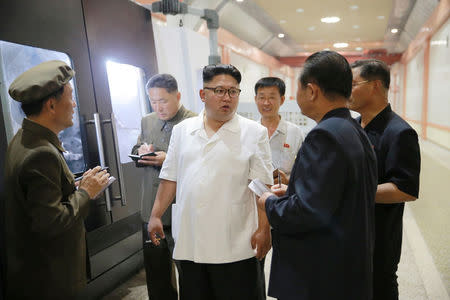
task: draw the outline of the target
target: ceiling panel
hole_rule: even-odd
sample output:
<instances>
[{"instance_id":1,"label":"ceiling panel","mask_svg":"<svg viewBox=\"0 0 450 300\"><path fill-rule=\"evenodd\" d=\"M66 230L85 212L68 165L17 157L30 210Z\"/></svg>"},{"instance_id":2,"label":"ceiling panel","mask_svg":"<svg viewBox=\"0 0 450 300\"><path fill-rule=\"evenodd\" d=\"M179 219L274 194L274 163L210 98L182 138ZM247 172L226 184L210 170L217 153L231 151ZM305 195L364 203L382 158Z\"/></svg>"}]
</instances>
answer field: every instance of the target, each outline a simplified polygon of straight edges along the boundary
<instances>
[{"instance_id":1,"label":"ceiling panel","mask_svg":"<svg viewBox=\"0 0 450 300\"><path fill-rule=\"evenodd\" d=\"M214 9L218 10L220 26L239 38L273 56L289 56L302 55L324 49L328 49L340 51L364 53L373 49L385 49L390 53L402 52L417 33L423 23L431 14L439 0L321 0L317 1L307 0L245 0L238 2L234 0L181 0L192 7ZM198 31L205 21L195 16L176 16L183 19L185 27ZM331 24L321 23L321 17L338 16L341 20L337 23ZM338 49L332 45L337 42L349 43L348 47ZM130 0L150 3L156 0ZM391 33L391 28L398 28L398 33ZM279 38L278 33L285 33L284 37Z\"/></svg>"},{"instance_id":2,"label":"ceiling panel","mask_svg":"<svg viewBox=\"0 0 450 300\"><path fill-rule=\"evenodd\" d=\"M348 0L322 0L318 1L302 0L281 0L277 1L269 0L252 0L265 10L267 14L279 22L283 20L287 22L279 24L291 38L301 45L306 44L324 43L358 41L378 41L383 40L392 6L392 0L356 0L352 1ZM336 16L340 18L340 22L333 24L321 23L320 18L329 16ZM299 8L303 9L303 12L296 12ZM385 18L377 18L382 15Z\"/></svg>"}]
</instances>

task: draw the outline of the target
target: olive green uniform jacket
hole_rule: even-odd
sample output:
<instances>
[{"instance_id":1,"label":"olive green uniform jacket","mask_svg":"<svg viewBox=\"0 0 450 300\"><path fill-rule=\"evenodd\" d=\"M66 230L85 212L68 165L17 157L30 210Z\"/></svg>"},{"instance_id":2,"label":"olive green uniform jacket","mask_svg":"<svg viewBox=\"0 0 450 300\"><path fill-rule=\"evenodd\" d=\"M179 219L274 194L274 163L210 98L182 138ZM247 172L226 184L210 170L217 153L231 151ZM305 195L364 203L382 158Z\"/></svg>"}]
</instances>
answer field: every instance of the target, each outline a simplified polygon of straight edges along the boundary
<instances>
[{"instance_id":1,"label":"olive green uniform jacket","mask_svg":"<svg viewBox=\"0 0 450 300\"><path fill-rule=\"evenodd\" d=\"M50 130L25 118L21 128L13 138L7 150L5 175L7 194L5 206L6 216L5 216L7 267L7 299L70 299L86 285L86 245L83 219L87 216L89 208L89 195L82 189L76 190L73 176L66 163L62 154L64 151L57 136Z\"/></svg>"},{"instance_id":2,"label":"olive green uniform jacket","mask_svg":"<svg viewBox=\"0 0 450 300\"><path fill-rule=\"evenodd\" d=\"M165 121L159 119L157 113L153 112L143 117L141 121L141 133L138 138L136 145L132 149L132 154L137 154L140 146L145 143L149 144L153 144L155 153L157 151L163 151L167 153L168 148L173 126L186 119L197 115L197 114L181 106L177 113L172 119ZM141 216L143 222L148 222L155 199L158 187L160 182L159 175L161 167L145 166L144 170L145 174L142 180L141 189ZM169 207L162 217L162 222L164 226L171 226L171 207Z\"/></svg>"}]
</instances>

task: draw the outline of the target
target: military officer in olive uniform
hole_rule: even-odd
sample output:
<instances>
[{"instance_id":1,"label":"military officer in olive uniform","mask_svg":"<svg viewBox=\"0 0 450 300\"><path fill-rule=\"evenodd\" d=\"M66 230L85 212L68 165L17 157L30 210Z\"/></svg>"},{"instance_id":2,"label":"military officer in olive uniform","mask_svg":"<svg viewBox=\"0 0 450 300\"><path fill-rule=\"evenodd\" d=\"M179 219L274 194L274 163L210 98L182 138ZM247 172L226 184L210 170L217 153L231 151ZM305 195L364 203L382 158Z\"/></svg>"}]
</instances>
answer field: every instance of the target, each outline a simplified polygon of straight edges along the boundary
<instances>
[{"instance_id":1,"label":"military officer in olive uniform","mask_svg":"<svg viewBox=\"0 0 450 300\"><path fill-rule=\"evenodd\" d=\"M86 172L77 189L73 176L66 163L62 154L64 150L57 136L60 131L73 125L72 120L75 104L72 98L72 88L69 81L74 75L74 71L62 61L47 61L22 73L10 86L9 93L13 99L19 102L26 116L20 129L9 144L6 157L5 175L7 194L5 205L6 255L7 262L6 299L72 299L86 284L86 263L85 232L83 220L88 214L89 202L107 183L109 174L97 167Z\"/></svg>"},{"instance_id":2,"label":"military officer in olive uniform","mask_svg":"<svg viewBox=\"0 0 450 300\"><path fill-rule=\"evenodd\" d=\"M145 156L138 162L138 166L145 167L145 175L142 179L141 208L141 213L143 224L143 243L148 294L151 300L177 300L176 281L174 269L171 257L174 247L174 243L171 233L171 212L169 208L162 218L166 239L156 251L153 247L149 242L147 227L155 199L160 180L159 175L161 167L166 155L173 126L186 119L197 115L186 109L180 102L181 95L175 78L168 74L158 74L150 78L145 87L149 97L153 112L142 118L141 125L141 134L132 150L132 154L142 154L154 151L155 156Z\"/></svg>"}]
</instances>

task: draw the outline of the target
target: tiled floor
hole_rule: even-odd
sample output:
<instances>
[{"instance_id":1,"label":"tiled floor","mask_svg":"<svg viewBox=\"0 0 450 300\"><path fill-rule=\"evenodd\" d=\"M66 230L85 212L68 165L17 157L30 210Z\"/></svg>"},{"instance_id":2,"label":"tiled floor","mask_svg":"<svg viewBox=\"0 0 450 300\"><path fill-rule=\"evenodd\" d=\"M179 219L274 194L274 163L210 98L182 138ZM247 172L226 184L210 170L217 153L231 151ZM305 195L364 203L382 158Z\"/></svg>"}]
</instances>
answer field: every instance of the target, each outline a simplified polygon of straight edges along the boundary
<instances>
[{"instance_id":1,"label":"tiled floor","mask_svg":"<svg viewBox=\"0 0 450 300\"><path fill-rule=\"evenodd\" d=\"M428 296L433 295L433 291L428 291L424 284L423 276L427 276L420 270L415 258L416 254L414 252L416 247L411 245L410 239L415 237L410 236L412 231L408 227L409 222L405 222L405 226L403 241L402 256L398 271L399 283L400 300L447 300L446 296ZM103 300L114 300L118 299L135 300L144 300L148 298L145 281L145 273L142 269L139 273L106 296ZM271 252L268 253L266 260L265 268L266 276L266 282L268 281L271 257ZM411 217L406 210L405 218L411 218ZM269 300L275 299L274 298L268 297Z\"/></svg>"},{"instance_id":2,"label":"tiled floor","mask_svg":"<svg viewBox=\"0 0 450 300\"><path fill-rule=\"evenodd\" d=\"M124 283L118 287L109 294L102 299L105 300L117 300L121 299L134 300L145 300L149 298L147 293L145 272L143 268L141 271Z\"/></svg>"}]
</instances>

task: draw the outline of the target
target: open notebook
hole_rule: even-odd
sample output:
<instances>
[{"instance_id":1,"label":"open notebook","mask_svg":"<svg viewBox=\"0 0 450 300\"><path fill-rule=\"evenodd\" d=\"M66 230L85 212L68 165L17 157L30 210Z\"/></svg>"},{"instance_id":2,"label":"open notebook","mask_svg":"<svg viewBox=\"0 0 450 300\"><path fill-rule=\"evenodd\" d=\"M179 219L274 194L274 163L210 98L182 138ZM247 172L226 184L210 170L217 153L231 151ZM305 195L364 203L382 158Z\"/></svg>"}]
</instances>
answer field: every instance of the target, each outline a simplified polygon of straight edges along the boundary
<instances>
[{"instance_id":1,"label":"open notebook","mask_svg":"<svg viewBox=\"0 0 450 300\"><path fill-rule=\"evenodd\" d=\"M260 196L265 192L270 192L270 191L267 187L260 179L256 178L257 179L252 180L248 186L258 197L262 197Z\"/></svg>"},{"instance_id":2,"label":"open notebook","mask_svg":"<svg viewBox=\"0 0 450 300\"><path fill-rule=\"evenodd\" d=\"M105 189L109 187L116 179L114 176L110 176L107 183L93 198L94 199L96 199L101 193L105 191Z\"/></svg>"}]
</instances>

